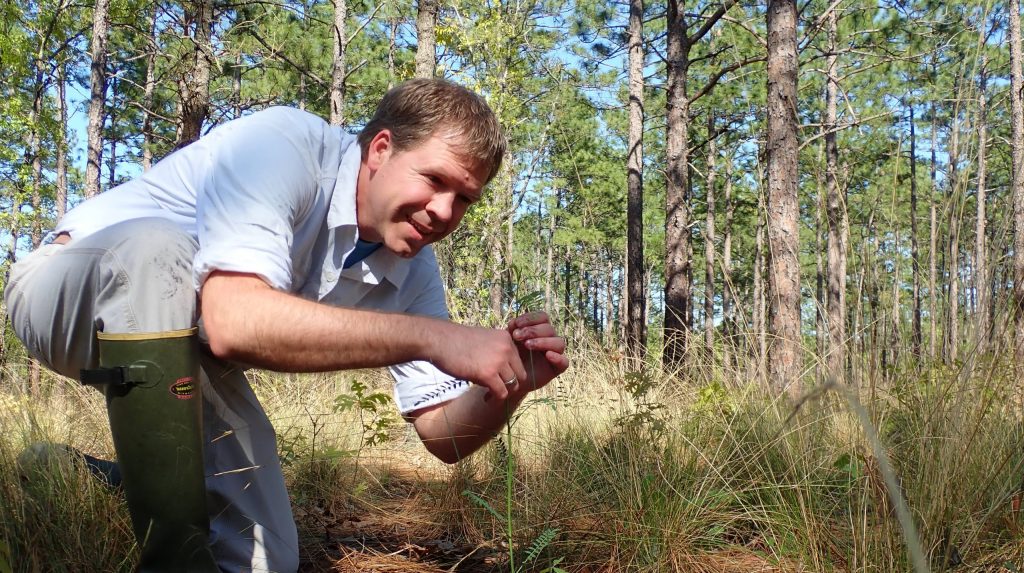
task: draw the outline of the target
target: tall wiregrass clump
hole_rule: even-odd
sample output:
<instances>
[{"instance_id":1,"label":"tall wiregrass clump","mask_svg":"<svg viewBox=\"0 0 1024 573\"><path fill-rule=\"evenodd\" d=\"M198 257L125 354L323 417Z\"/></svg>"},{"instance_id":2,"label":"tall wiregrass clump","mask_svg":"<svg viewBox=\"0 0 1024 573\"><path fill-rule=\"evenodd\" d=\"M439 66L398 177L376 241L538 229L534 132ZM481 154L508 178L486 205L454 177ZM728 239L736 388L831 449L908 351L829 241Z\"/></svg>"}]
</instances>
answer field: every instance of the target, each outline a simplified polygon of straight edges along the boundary
<instances>
[{"instance_id":1,"label":"tall wiregrass clump","mask_svg":"<svg viewBox=\"0 0 1024 573\"><path fill-rule=\"evenodd\" d=\"M560 532L545 549L545 556L569 571L599 567L619 571L720 570L769 567L785 570L899 572L914 570L942 571L961 565L1022 568L1024 553L1019 507L1024 461L1021 409L1013 397L1012 370L995 360L954 370L941 368L890 375L889 381L876 381L871 392L836 384L813 392L799 407L757 384L740 382L713 371L692 374L695 384L650 368L641 372L601 351L574 357L574 369L557 381L515 423L511 442L505 440L492 451L496 462L477 468L476 496L491 502L503 499L501 472L506 449L517 455L515 505L510 515L519 526L520 546L551 528ZM485 511L464 513L480 522L495 519ZM491 532L498 539L505 537L496 523Z\"/></svg>"},{"instance_id":2,"label":"tall wiregrass clump","mask_svg":"<svg viewBox=\"0 0 1024 573\"><path fill-rule=\"evenodd\" d=\"M0 570L23 571L130 571L134 558L134 542L129 515L119 494L90 476L82 465L61 454L29 456L24 452L34 443L76 444L97 454L110 451L109 438L96 431L106 429L106 415L101 396L91 389L79 388L54 379L48 394L31 398L17 390L0 394L0 541Z\"/></svg>"}]
</instances>

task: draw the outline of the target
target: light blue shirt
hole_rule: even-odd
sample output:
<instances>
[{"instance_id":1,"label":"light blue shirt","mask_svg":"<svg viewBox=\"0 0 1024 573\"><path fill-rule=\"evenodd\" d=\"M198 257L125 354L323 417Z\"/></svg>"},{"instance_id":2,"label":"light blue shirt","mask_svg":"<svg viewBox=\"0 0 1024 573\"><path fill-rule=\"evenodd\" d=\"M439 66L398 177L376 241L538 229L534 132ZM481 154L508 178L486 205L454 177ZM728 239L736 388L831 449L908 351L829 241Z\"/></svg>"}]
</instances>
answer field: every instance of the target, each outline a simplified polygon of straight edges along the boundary
<instances>
[{"instance_id":1,"label":"light blue shirt","mask_svg":"<svg viewBox=\"0 0 1024 573\"><path fill-rule=\"evenodd\" d=\"M344 261L356 248L358 237L355 191L361 156L355 137L309 113L291 108L275 107L220 125L202 139L166 157L141 176L87 201L70 211L51 235L65 231L77 239L124 220L153 216L169 219L196 238L200 246L193 263L193 279L197 292L211 271L220 270L256 274L273 288L326 304L448 318L445 295L433 251L428 247L409 260L379 248L346 268ZM402 413L451 400L469 388L469 383L454 379L426 362L419 361L390 367L396 380L395 398Z\"/></svg>"}]
</instances>

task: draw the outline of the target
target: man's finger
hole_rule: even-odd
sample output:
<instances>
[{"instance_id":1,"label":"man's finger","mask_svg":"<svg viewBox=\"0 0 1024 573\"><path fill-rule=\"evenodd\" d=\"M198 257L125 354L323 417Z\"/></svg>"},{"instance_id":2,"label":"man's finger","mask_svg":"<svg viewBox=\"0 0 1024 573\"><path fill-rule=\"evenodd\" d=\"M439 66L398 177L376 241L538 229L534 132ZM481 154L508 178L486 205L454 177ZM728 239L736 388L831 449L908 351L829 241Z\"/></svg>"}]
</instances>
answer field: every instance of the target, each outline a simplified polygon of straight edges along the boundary
<instances>
[{"instance_id":1,"label":"man's finger","mask_svg":"<svg viewBox=\"0 0 1024 573\"><path fill-rule=\"evenodd\" d=\"M528 379L528 373L523 363L517 353L511 365L517 379L521 381Z\"/></svg>"},{"instance_id":2,"label":"man's finger","mask_svg":"<svg viewBox=\"0 0 1024 573\"><path fill-rule=\"evenodd\" d=\"M512 319L509 324L509 331L512 332L517 328L521 328L535 325L543 323L550 323L550 319L546 313L542 311L537 311L524 314Z\"/></svg>"},{"instance_id":3,"label":"man's finger","mask_svg":"<svg viewBox=\"0 0 1024 573\"><path fill-rule=\"evenodd\" d=\"M489 394L500 399L505 399L508 395L509 390L504 383L500 375L495 374L495 375L488 377L487 380L480 381L480 384L488 388Z\"/></svg>"},{"instance_id":4,"label":"man's finger","mask_svg":"<svg viewBox=\"0 0 1024 573\"><path fill-rule=\"evenodd\" d=\"M519 327L511 332L513 339L520 341L536 338L553 337L555 333L554 327L549 323L541 323L536 325Z\"/></svg>"},{"instance_id":5,"label":"man's finger","mask_svg":"<svg viewBox=\"0 0 1024 573\"><path fill-rule=\"evenodd\" d=\"M527 349L533 351L550 351L560 353L564 353L567 344L564 338L558 337L545 337L526 340L524 344Z\"/></svg>"},{"instance_id":6,"label":"man's finger","mask_svg":"<svg viewBox=\"0 0 1024 573\"><path fill-rule=\"evenodd\" d=\"M545 357L553 371L554 371L556 375L563 373L569 368L569 359L563 354L552 351L545 352Z\"/></svg>"}]
</instances>

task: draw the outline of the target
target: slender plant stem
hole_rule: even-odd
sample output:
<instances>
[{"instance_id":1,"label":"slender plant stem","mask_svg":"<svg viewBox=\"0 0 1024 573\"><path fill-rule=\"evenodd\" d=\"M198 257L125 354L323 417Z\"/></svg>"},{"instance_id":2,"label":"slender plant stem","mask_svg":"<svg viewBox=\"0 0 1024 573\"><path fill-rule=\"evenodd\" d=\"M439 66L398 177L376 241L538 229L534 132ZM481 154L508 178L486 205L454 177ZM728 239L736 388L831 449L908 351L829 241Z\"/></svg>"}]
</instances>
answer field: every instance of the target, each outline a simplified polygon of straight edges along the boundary
<instances>
[{"instance_id":1,"label":"slender plant stem","mask_svg":"<svg viewBox=\"0 0 1024 573\"><path fill-rule=\"evenodd\" d=\"M506 517L507 539L509 555L510 573L516 573L514 553L513 534L513 513L512 515L514 464L512 450L512 433L511 412L506 402L506 453Z\"/></svg>"},{"instance_id":2,"label":"slender plant stem","mask_svg":"<svg viewBox=\"0 0 1024 573\"><path fill-rule=\"evenodd\" d=\"M512 449L512 411L506 402L505 408L506 454L506 531L509 554L510 573L516 573L515 554L513 539L514 528L513 517L514 473L515 468ZM529 359L530 379L535 382L535 371L533 353L529 352ZM536 390L536 386L530 390Z\"/></svg>"}]
</instances>

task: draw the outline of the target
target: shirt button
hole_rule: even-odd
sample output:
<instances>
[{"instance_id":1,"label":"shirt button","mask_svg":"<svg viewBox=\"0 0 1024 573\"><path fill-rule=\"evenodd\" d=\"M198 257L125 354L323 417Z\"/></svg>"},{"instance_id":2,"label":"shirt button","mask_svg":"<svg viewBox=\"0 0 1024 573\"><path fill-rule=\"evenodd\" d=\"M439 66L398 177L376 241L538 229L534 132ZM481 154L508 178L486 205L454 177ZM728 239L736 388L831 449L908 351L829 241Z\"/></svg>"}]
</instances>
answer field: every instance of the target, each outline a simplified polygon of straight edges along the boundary
<instances>
[{"instance_id":1,"label":"shirt button","mask_svg":"<svg viewBox=\"0 0 1024 573\"><path fill-rule=\"evenodd\" d=\"M333 272L327 272L325 275L326 280L329 282L333 282L337 279L337 275Z\"/></svg>"}]
</instances>

